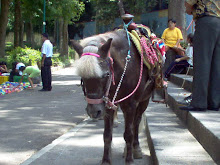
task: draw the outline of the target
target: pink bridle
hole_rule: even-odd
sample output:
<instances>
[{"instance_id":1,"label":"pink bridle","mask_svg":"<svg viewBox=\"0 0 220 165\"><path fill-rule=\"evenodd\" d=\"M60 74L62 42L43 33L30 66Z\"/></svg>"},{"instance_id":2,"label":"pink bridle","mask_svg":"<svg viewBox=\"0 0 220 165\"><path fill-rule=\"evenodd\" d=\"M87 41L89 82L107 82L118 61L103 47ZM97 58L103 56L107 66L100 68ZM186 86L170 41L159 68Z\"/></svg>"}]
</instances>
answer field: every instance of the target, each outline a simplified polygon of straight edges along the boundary
<instances>
[{"instance_id":1,"label":"pink bridle","mask_svg":"<svg viewBox=\"0 0 220 165\"><path fill-rule=\"evenodd\" d=\"M107 82L107 89L105 95L104 94L103 98L97 99L91 99L86 96L86 95L85 93L86 100L88 104L100 104L104 102L104 100L106 103L106 100L103 99L107 97L108 97L110 88L111 87L111 83L115 84L114 75L113 64L113 60L110 56L110 52L109 54L109 58L111 62L110 67L111 73ZM80 56L85 56L89 55L90 56L94 56L98 58L100 58L100 55L99 55L95 53L86 52L88 53L84 53Z\"/></svg>"},{"instance_id":2,"label":"pink bridle","mask_svg":"<svg viewBox=\"0 0 220 165\"><path fill-rule=\"evenodd\" d=\"M86 52L88 53L84 53L80 56L88 56L86 55L94 56L100 58L100 55L99 55L95 53Z\"/></svg>"}]
</instances>

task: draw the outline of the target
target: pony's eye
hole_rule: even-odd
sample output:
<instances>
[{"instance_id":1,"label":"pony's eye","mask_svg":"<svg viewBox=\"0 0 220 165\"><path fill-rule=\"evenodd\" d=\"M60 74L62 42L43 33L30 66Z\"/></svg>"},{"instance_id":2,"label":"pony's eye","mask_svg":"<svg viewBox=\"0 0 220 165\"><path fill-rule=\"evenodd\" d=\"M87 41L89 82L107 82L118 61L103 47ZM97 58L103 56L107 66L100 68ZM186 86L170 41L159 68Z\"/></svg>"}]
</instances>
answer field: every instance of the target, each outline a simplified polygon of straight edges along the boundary
<instances>
[{"instance_id":1,"label":"pony's eye","mask_svg":"<svg viewBox=\"0 0 220 165\"><path fill-rule=\"evenodd\" d=\"M103 77L104 78L111 76L110 75L110 73L108 72L104 74Z\"/></svg>"}]
</instances>

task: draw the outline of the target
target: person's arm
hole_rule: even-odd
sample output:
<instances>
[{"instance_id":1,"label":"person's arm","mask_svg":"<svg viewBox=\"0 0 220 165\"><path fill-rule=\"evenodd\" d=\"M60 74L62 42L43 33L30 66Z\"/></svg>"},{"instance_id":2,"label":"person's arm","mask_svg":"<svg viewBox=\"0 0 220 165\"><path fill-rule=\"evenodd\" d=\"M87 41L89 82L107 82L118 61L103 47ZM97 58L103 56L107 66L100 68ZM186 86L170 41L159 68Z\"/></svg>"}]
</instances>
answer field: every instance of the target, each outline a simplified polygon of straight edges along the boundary
<instances>
[{"instance_id":1,"label":"person's arm","mask_svg":"<svg viewBox=\"0 0 220 165\"><path fill-rule=\"evenodd\" d=\"M22 75L21 79L20 79L19 83L20 85L23 79L24 75Z\"/></svg>"},{"instance_id":2,"label":"person's arm","mask_svg":"<svg viewBox=\"0 0 220 165\"><path fill-rule=\"evenodd\" d=\"M47 52L48 47L46 43L46 40L43 44L42 49L42 54L41 67L44 67L44 64Z\"/></svg>"},{"instance_id":3,"label":"person's arm","mask_svg":"<svg viewBox=\"0 0 220 165\"><path fill-rule=\"evenodd\" d=\"M186 50L180 47L178 49L184 52L186 51Z\"/></svg>"},{"instance_id":4,"label":"person's arm","mask_svg":"<svg viewBox=\"0 0 220 165\"><path fill-rule=\"evenodd\" d=\"M162 40L165 44L166 31L167 33L166 29L165 29L161 37Z\"/></svg>"},{"instance_id":5,"label":"person's arm","mask_svg":"<svg viewBox=\"0 0 220 165\"><path fill-rule=\"evenodd\" d=\"M6 65L3 65L2 68L3 73L4 72L8 72L8 70Z\"/></svg>"},{"instance_id":6,"label":"person's arm","mask_svg":"<svg viewBox=\"0 0 220 165\"><path fill-rule=\"evenodd\" d=\"M179 62L184 60L188 60L190 58L187 56L183 56L183 57L175 59L175 62Z\"/></svg>"},{"instance_id":7,"label":"person's arm","mask_svg":"<svg viewBox=\"0 0 220 165\"><path fill-rule=\"evenodd\" d=\"M185 1L186 12L188 15L192 15L193 9L193 3L190 3L190 1Z\"/></svg>"},{"instance_id":8,"label":"person's arm","mask_svg":"<svg viewBox=\"0 0 220 165\"><path fill-rule=\"evenodd\" d=\"M194 5L197 4L197 0L187 0L185 1L186 13L189 15L193 15Z\"/></svg>"},{"instance_id":9,"label":"person's arm","mask_svg":"<svg viewBox=\"0 0 220 165\"><path fill-rule=\"evenodd\" d=\"M178 39L174 47L178 47L181 40L182 39Z\"/></svg>"},{"instance_id":10,"label":"person's arm","mask_svg":"<svg viewBox=\"0 0 220 165\"><path fill-rule=\"evenodd\" d=\"M34 88L32 79L29 77L28 76L29 83L30 81L31 88L28 89L33 89Z\"/></svg>"},{"instance_id":11,"label":"person's arm","mask_svg":"<svg viewBox=\"0 0 220 165\"><path fill-rule=\"evenodd\" d=\"M182 41L183 39L183 37L182 33L180 29L176 27L177 36L177 38L178 36L177 41L174 47L179 47L181 39Z\"/></svg>"},{"instance_id":12,"label":"person's arm","mask_svg":"<svg viewBox=\"0 0 220 165\"><path fill-rule=\"evenodd\" d=\"M41 63L41 67L44 67L44 63L46 56L46 54L43 54L42 60Z\"/></svg>"}]
</instances>

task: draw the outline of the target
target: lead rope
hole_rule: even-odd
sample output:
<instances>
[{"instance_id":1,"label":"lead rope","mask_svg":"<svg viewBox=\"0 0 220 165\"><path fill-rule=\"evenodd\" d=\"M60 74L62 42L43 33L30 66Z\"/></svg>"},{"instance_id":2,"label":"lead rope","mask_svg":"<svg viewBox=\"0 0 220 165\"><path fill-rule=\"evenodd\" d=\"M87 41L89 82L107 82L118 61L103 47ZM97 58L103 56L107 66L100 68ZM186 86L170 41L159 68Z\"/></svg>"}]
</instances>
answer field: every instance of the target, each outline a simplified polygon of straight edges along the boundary
<instances>
[{"instance_id":1,"label":"lead rope","mask_svg":"<svg viewBox=\"0 0 220 165\"><path fill-rule=\"evenodd\" d=\"M128 41L129 48L128 50L128 54L126 58L126 61L123 73L122 74L121 78L118 85L114 96L112 102L113 106L115 103L118 103L118 101L115 102L115 100L117 96L121 86L122 82L124 78L125 73L127 69L128 64L130 61L131 57L130 53L130 49L131 45L130 38L128 31L128 27L133 21L133 19L127 24L126 25L124 21L124 28L126 32Z\"/></svg>"},{"instance_id":2,"label":"lead rope","mask_svg":"<svg viewBox=\"0 0 220 165\"><path fill-rule=\"evenodd\" d=\"M131 93L127 96L115 102L116 103L122 102L123 101L129 98L130 97L136 92L140 85L142 79L143 69L143 61L144 57L143 53L143 49L141 46L141 53L142 51L141 56L141 62L140 73L138 82L136 88L131 92L133 93ZM146 83L148 84L151 82L149 81Z\"/></svg>"}]
</instances>

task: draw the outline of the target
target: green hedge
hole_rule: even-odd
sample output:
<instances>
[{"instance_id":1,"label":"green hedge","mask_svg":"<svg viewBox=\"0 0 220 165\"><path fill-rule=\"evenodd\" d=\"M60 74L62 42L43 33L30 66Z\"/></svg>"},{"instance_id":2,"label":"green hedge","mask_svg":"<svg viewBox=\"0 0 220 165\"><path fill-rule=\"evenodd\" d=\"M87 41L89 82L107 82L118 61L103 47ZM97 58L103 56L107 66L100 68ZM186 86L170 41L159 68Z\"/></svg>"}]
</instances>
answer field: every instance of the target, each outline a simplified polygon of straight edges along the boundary
<instances>
[{"instance_id":1,"label":"green hedge","mask_svg":"<svg viewBox=\"0 0 220 165\"><path fill-rule=\"evenodd\" d=\"M36 50L26 46L25 48L18 47L14 49L7 51L6 54L5 58L0 58L0 61L4 61L8 63L7 64L8 69L11 69L12 67L12 62L16 62L15 61L24 63L26 66L33 65L37 65L37 63L40 64L41 58L41 52L38 50ZM59 53L55 53L52 58L53 67L54 66L66 66L70 64L72 59L76 58L75 57L75 52L73 49L69 49L69 56L60 56L60 54Z\"/></svg>"},{"instance_id":2,"label":"green hedge","mask_svg":"<svg viewBox=\"0 0 220 165\"><path fill-rule=\"evenodd\" d=\"M12 50L7 52L6 58L7 60L6 59L9 68L11 68L11 66L12 62L17 61L17 62L21 62L28 66L29 65L36 65L41 59L41 52L37 50L27 47L24 48L18 47Z\"/></svg>"}]
</instances>

